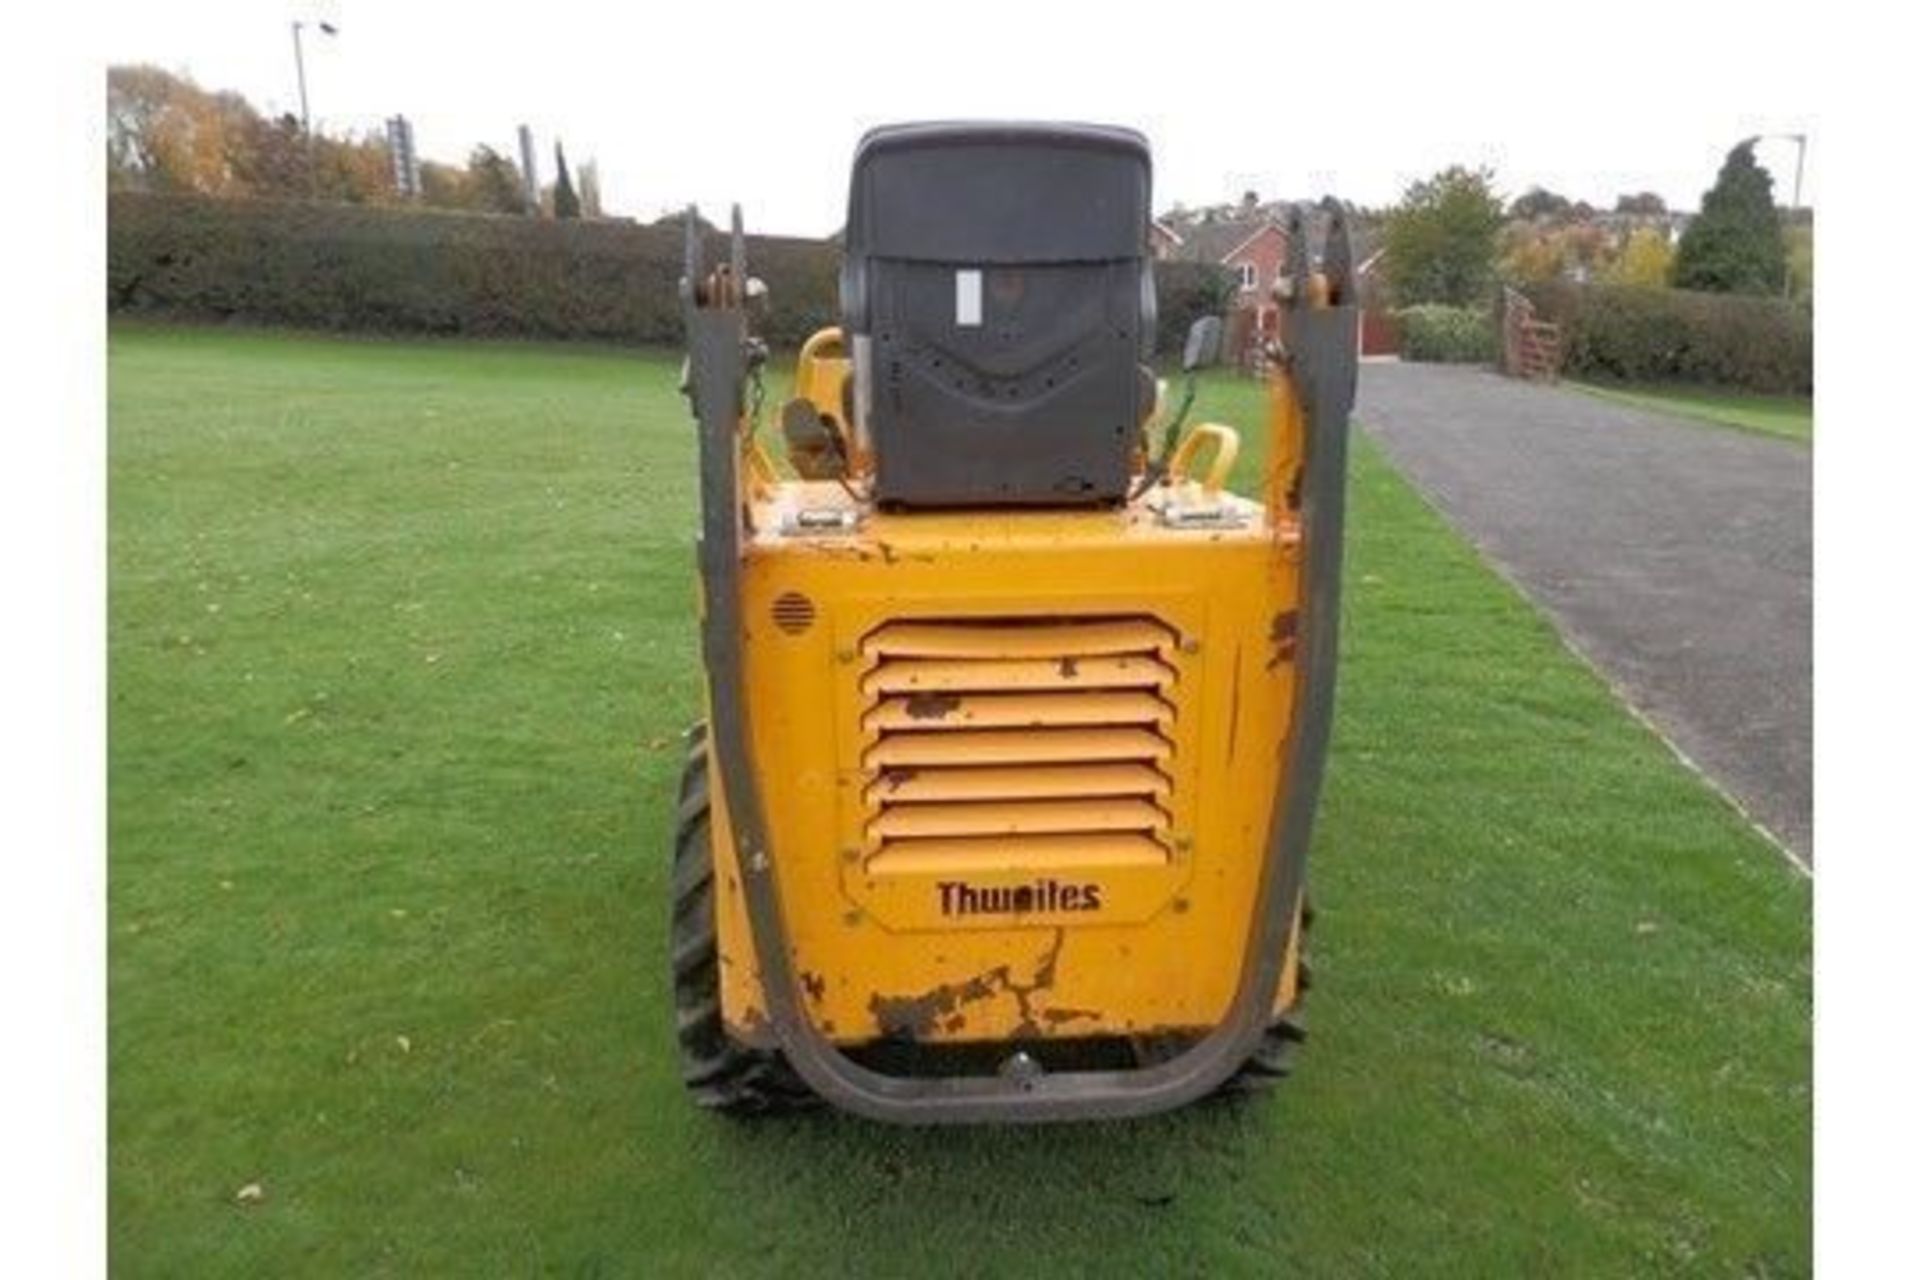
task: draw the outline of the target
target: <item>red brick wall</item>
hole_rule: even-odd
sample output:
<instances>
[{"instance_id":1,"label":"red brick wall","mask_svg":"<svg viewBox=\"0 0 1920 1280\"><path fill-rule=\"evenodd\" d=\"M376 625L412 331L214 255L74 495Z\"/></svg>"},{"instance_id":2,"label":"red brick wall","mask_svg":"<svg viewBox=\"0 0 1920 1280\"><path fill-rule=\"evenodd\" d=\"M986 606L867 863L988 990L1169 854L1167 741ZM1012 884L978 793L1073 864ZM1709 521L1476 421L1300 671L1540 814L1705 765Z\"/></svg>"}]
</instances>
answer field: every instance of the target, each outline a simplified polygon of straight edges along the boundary
<instances>
[{"instance_id":1,"label":"red brick wall","mask_svg":"<svg viewBox=\"0 0 1920 1280\"><path fill-rule=\"evenodd\" d=\"M1237 271L1241 264L1251 264L1255 269L1255 288L1236 299L1236 303L1267 302L1271 300L1271 290L1283 267L1286 254L1286 235L1277 227L1269 226L1254 234L1252 238L1227 258L1224 265L1231 271Z\"/></svg>"},{"instance_id":2,"label":"red brick wall","mask_svg":"<svg viewBox=\"0 0 1920 1280\"><path fill-rule=\"evenodd\" d=\"M1224 266L1237 274L1242 263L1254 267L1254 287L1237 292L1232 303L1236 312L1247 311L1254 314L1244 318L1236 315L1228 330L1227 357L1237 365L1249 362L1261 322L1275 307L1272 290L1284 267L1287 248L1286 235L1276 226L1268 226L1255 233L1224 260Z\"/></svg>"}]
</instances>

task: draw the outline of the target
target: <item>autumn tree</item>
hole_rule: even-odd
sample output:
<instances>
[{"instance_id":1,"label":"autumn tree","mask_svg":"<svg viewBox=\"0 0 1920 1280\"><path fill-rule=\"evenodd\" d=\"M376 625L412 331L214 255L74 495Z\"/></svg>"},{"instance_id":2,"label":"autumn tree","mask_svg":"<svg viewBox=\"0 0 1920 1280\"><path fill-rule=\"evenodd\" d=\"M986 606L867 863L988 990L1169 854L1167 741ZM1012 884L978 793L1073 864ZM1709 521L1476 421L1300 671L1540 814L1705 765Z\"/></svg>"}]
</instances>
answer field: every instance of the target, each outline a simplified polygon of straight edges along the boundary
<instances>
[{"instance_id":1,"label":"autumn tree","mask_svg":"<svg viewBox=\"0 0 1920 1280\"><path fill-rule=\"evenodd\" d=\"M108 160L110 181L115 185L160 191L195 192L212 195L235 194L235 182L228 156L231 137L251 111L237 95L211 95L190 80L149 65L109 67L108 75Z\"/></svg>"},{"instance_id":2,"label":"autumn tree","mask_svg":"<svg viewBox=\"0 0 1920 1280\"><path fill-rule=\"evenodd\" d=\"M1789 291L1794 298L1811 298L1814 286L1814 236L1811 224L1799 224L1789 228L1786 233Z\"/></svg>"},{"instance_id":3,"label":"autumn tree","mask_svg":"<svg viewBox=\"0 0 1920 1280\"><path fill-rule=\"evenodd\" d=\"M1651 287L1663 286L1667 283L1672 266L1673 252L1666 233L1651 227L1640 227L1631 232L1618 255L1601 276L1607 283Z\"/></svg>"},{"instance_id":4,"label":"autumn tree","mask_svg":"<svg viewBox=\"0 0 1920 1280\"><path fill-rule=\"evenodd\" d=\"M313 138L314 194L321 199L358 204L384 204L398 202L399 196L394 184L391 153L383 137L375 135L333 138L322 135Z\"/></svg>"},{"instance_id":5,"label":"autumn tree","mask_svg":"<svg viewBox=\"0 0 1920 1280\"><path fill-rule=\"evenodd\" d=\"M1664 200L1656 192L1643 192L1635 194L1622 194L1616 199L1615 213L1646 216L1655 216L1665 214L1667 210Z\"/></svg>"},{"instance_id":6,"label":"autumn tree","mask_svg":"<svg viewBox=\"0 0 1920 1280\"><path fill-rule=\"evenodd\" d=\"M1493 283L1495 252L1504 217L1502 201L1492 191L1492 173L1455 166L1411 185L1385 220L1385 264L1393 295L1400 306L1427 303L1467 306L1484 302Z\"/></svg>"},{"instance_id":7,"label":"autumn tree","mask_svg":"<svg viewBox=\"0 0 1920 1280\"><path fill-rule=\"evenodd\" d=\"M1572 211L1573 205L1568 198L1536 185L1511 203L1509 213L1513 218L1531 221L1544 218L1564 218Z\"/></svg>"},{"instance_id":8,"label":"autumn tree","mask_svg":"<svg viewBox=\"0 0 1920 1280\"><path fill-rule=\"evenodd\" d=\"M1680 240L1673 266L1673 283L1680 288L1719 292L1763 294L1780 292L1787 276L1786 254L1778 213L1772 198L1772 177L1755 159L1752 139L1737 144L1728 154L1712 189L1704 194L1700 213L1689 223Z\"/></svg>"},{"instance_id":9,"label":"autumn tree","mask_svg":"<svg viewBox=\"0 0 1920 1280\"><path fill-rule=\"evenodd\" d=\"M251 196L295 198L309 196L364 203L395 200L389 155L384 140L376 135L332 137L308 134L290 114L267 120L238 92L207 92L188 79L153 66L112 66L108 72L108 162L110 183L117 187L229 197Z\"/></svg>"},{"instance_id":10,"label":"autumn tree","mask_svg":"<svg viewBox=\"0 0 1920 1280\"><path fill-rule=\"evenodd\" d=\"M471 207L472 201L467 172L455 166L433 161L422 161L420 167L421 201L427 207L443 209L465 209Z\"/></svg>"},{"instance_id":11,"label":"autumn tree","mask_svg":"<svg viewBox=\"0 0 1920 1280\"><path fill-rule=\"evenodd\" d=\"M484 143L475 147L469 156L466 174L467 207L479 211L517 215L525 210L524 185L517 166Z\"/></svg>"},{"instance_id":12,"label":"autumn tree","mask_svg":"<svg viewBox=\"0 0 1920 1280\"><path fill-rule=\"evenodd\" d=\"M1614 258L1612 241L1604 229L1589 223L1574 223L1562 226L1538 227L1524 223L1510 226L1503 237L1504 249L1500 263L1500 276L1517 283L1537 284L1559 279L1587 281L1606 273Z\"/></svg>"},{"instance_id":13,"label":"autumn tree","mask_svg":"<svg viewBox=\"0 0 1920 1280\"><path fill-rule=\"evenodd\" d=\"M248 193L256 196L296 198L307 194L309 185L309 159L305 136L297 118L288 113L273 119L253 118L238 133L229 156L236 175Z\"/></svg>"}]
</instances>

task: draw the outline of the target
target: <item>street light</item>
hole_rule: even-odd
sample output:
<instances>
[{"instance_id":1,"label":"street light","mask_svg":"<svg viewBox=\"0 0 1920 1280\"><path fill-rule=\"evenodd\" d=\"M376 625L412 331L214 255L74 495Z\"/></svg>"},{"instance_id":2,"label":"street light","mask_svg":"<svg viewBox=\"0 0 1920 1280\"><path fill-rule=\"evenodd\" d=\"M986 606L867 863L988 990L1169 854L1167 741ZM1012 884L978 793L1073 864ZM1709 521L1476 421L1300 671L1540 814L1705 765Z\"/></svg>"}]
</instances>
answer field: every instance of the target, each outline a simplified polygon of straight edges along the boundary
<instances>
[{"instance_id":1,"label":"street light","mask_svg":"<svg viewBox=\"0 0 1920 1280\"><path fill-rule=\"evenodd\" d=\"M1789 224L1793 223L1800 209L1803 170L1807 139L1807 134L1802 132L1754 135L1744 140L1742 146L1751 146L1765 140L1786 140L1796 144L1796 161ZM1791 296L1791 271L1783 287L1783 296Z\"/></svg>"},{"instance_id":2,"label":"street light","mask_svg":"<svg viewBox=\"0 0 1920 1280\"><path fill-rule=\"evenodd\" d=\"M1801 188L1807 135L1803 132L1754 135L1744 140L1742 145L1750 146L1765 140L1783 140L1795 143L1797 149L1792 204L1789 211L1797 212L1800 206Z\"/></svg>"},{"instance_id":3,"label":"street light","mask_svg":"<svg viewBox=\"0 0 1920 1280\"><path fill-rule=\"evenodd\" d=\"M313 139L310 117L308 95L304 64L302 32L307 23L295 19L291 24L292 35L296 61L296 71L301 110L301 121L306 150L310 197L317 194L317 177L315 169ZM337 37L339 33L335 25L321 20L315 24L321 33L330 37Z\"/></svg>"}]
</instances>

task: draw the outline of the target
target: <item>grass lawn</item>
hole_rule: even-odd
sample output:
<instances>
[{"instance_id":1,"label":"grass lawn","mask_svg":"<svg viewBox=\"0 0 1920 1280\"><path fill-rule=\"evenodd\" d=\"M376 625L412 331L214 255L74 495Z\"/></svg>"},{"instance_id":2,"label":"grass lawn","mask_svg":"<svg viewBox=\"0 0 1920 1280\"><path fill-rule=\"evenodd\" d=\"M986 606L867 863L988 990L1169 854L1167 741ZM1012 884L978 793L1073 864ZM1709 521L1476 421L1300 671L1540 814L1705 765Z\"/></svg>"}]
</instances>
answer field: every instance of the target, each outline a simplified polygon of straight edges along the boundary
<instances>
[{"instance_id":1,"label":"grass lawn","mask_svg":"<svg viewBox=\"0 0 1920 1280\"><path fill-rule=\"evenodd\" d=\"M693 436L666 356L129 327L110 337L110 1225L113 1268L124 1275L859 1274L1796 1275L1810 1270L1810 887L1668 754L1363 441L1355 458L1346 651L1334 761L1314 854L1317 980L1303 1070L1274 1097L1123 1124L1044 1129L901 1131L834 1116L745 1125L694 1112L676 1080L665 958L667 843L680 731L695 715ZM1258 420L1250 387L1213 382L1199 410L1250 426Z\"/></svg>"},{"instance_id":2,"label":"grass lawn","mask_svg":"<svg viewBox=\"0 0 1920 1280\"><path fill-rule=\"evenodd\" d=\"M1622 386L1568 383L1585 392L1646 409L1679 415L1809 443L1813 434L1813 402L1811 397L1772 395L1729 390L1659 385Z\"/></svg>"}]
</instances>

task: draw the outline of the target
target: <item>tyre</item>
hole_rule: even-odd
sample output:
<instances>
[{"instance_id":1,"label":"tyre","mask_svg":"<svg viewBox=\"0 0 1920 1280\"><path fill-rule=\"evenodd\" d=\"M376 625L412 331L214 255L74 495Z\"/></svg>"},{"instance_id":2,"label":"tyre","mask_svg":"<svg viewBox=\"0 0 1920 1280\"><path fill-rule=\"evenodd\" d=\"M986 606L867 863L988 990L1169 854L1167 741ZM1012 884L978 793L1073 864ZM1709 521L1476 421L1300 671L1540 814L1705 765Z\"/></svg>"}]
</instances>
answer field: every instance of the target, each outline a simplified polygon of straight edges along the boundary
<instances>
[{"instance_id":1,"label":"tyre","mask_svg":"<svg viewBox=\"0 0 1920 1280\"><path fill-rule=\"evenodd\" d=\"M1313 909L1309 900L1302 908L1300 923L1300 955L1295 999L1290 1007L1265 1030L1259 1043L1240 1068L1219 1087L1218 1094L1224 1096L1242 1096L1267 1092L1292 1074L1307 1034L1303 1006L1311 984L1311 969L1308 957L1308 942L1314 918Z\"/></svg>"},{"instance_id":2,"label":"tyre","mask_svg":"<svg viewBox=\"0 0 1920 1280\"><path fill-rule=\"evenodd\" d=\"M673 842L671 946L671 970L682 1081L696 1104L706 1109L741 1116L777 1114L807 1108L817 1100L778 1052L741 1046L728 1034L722 1019L711 825L708 746L704 724L696 724L687 735L688 749L681 779Z\"/></svg>"}]
</instances>

